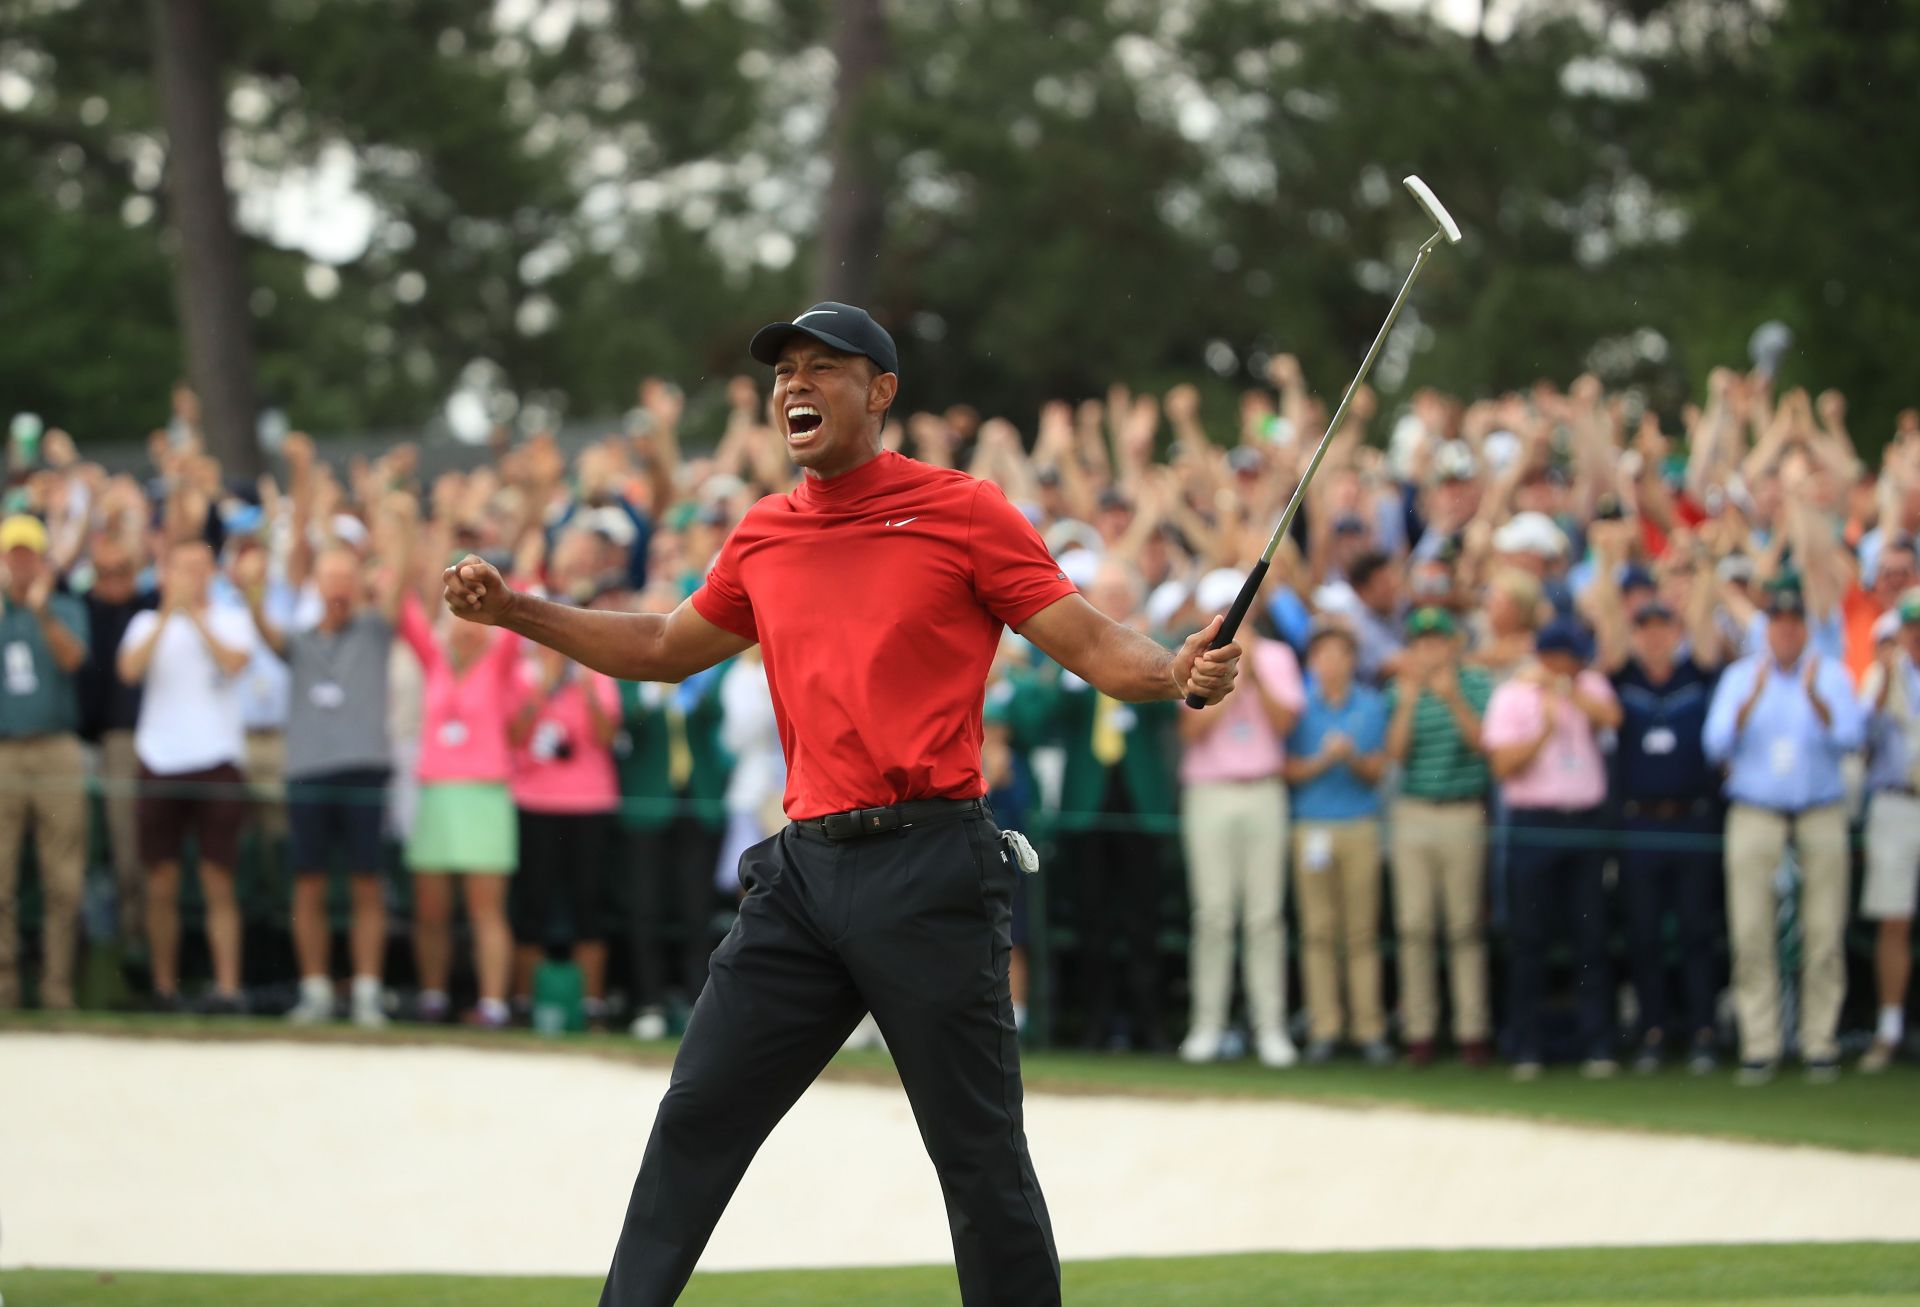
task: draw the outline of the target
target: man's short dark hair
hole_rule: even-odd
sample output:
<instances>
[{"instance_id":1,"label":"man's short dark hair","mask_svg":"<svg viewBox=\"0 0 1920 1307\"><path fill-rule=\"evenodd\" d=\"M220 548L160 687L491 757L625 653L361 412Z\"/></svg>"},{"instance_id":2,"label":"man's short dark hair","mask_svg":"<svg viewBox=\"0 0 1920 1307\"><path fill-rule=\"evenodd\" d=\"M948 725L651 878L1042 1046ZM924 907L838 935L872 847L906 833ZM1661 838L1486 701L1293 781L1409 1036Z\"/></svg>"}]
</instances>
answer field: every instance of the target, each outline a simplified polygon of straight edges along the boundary
<instances>
[{"instance_id":1,"label":"man's short dark hair","mask_svg":"<svg viewBox=\"0 0 1920 1307\"><path fill-rule=\"evenodd\" d=\"M1371 550L1358 557L1349 570L1349 583L1355 591L1364 590L1377 573L1391 565L1391 561L1387 555L1377 550Z\"/></svg>"}]
</instances>

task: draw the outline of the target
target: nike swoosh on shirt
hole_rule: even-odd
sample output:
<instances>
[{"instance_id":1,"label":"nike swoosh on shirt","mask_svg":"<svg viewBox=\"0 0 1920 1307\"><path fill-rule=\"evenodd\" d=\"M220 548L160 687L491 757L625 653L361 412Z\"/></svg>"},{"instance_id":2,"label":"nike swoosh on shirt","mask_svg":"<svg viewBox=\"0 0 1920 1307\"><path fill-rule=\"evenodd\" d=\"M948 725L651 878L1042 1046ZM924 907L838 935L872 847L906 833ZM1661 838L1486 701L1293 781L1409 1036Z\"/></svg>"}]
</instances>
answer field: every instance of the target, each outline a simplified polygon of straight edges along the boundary
<instances>
[{"instance_id":1,"label":"nike swoosh on shirt","mask_svg":"<svg viewBox=\"0 0 1920 1307\"><path fill-rule=\"evenodd\" d=\"M792 320L796 323L813 316L836 316L835 311L827 310L814 310L797 316Z\"/></svg>"},{"instance_id":2,"label":"nike swoosh on shirt","mask_svg":"<svg viewBox=\"0 0 1920 1307\"><path fill-rule=\"evenodd\" d=\"M917 516L895 522L890 520L885 523L886 526L893 527L903 526L918 520Z\"/></svg>"}]
</instances>

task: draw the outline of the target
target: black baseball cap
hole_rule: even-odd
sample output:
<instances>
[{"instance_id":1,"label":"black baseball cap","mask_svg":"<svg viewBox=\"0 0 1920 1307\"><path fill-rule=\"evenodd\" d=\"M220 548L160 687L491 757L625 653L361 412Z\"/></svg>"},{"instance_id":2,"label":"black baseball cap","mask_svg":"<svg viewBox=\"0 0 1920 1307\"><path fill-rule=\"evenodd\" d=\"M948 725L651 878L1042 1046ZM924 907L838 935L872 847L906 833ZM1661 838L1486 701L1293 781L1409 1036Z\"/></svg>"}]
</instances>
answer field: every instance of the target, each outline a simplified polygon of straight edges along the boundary
<instances>
[{"instance_id":1,"label":"black baseball cap","mask_svg":"<svg viewBox=\"0 0 1920 1307\"><path fill-rule=\"evenodd\" d=\"M1641 606L1633 615L1633 625L1638 626L1657 621L1673 622L1678 620L1675 610L1665 603L1656 599Z\"/></svg>"},{"instance_id":2,"label":"black baseball cap","mask_svg":"<svg viewBox=\"0 0 1920 1307\"><path fill-rule=\"evenodd\" d=\"M899 374L897 349L891 335L864 309L839 302L826 301L815 304L789 322L774 323L763 327L751 339L749 354L757 361L770 366L778 362L781 350L794 335L805 335L836 349L870 358L884 372Z\"/></svg>"}]
</instances>

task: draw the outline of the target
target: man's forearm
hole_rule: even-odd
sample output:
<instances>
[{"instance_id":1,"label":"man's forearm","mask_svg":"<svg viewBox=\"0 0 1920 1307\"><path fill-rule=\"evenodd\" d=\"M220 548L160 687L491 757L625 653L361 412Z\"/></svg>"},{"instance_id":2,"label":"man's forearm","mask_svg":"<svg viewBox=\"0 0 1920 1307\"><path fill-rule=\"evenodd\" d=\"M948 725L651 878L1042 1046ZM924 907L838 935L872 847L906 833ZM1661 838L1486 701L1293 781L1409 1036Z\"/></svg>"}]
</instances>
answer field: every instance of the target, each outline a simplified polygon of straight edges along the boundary
<instances>
[{"instance_id":1,"label":"man's forearm","mask_svg":"<svg viewBox=\"0 0 1920 1307\"><path fill-rule=\"evenodd\" d=\"M1087 669L1079 674L1097 688L1115 699L1127 702L1145 702L1183 697L1173 678L1174 651L1165 648L1145 635L1118 623L1108 623L1090 657Z\"/></svg>"},{"instance_id":2,"label":"man's forearm","mask_svg":"<svg viewBox=\"0 0 1920 1307\"><path fill-rule=\"evenodd\" d=\"M676 669L663 665L658 655L668 618L660 614L637 614L590 610L559 604L517 592L500 625L562 654L584 666L620 681L679 681L698 668Z\"/></svg>"}]
</instances>

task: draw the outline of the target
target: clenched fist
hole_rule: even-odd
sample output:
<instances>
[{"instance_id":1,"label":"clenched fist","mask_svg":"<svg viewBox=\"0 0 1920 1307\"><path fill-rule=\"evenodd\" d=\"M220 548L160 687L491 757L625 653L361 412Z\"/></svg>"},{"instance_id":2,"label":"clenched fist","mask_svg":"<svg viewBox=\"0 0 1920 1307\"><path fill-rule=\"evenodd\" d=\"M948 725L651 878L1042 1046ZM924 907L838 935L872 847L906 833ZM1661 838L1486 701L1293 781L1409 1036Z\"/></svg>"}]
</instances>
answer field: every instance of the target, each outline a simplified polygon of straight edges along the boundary
<instances>
[{"instance_id":1,"label":"clenched fist","mask_svg":"<svg viewBox=\"0 0 1920 1307\"><path fill-rule=\"evenodd\" d=\"M500 625L513 601L514 594L495 567L477 556L470 554L443 572L444 600L449 610L461 619L484 625Z\"/></svg>"}]
</instances>

